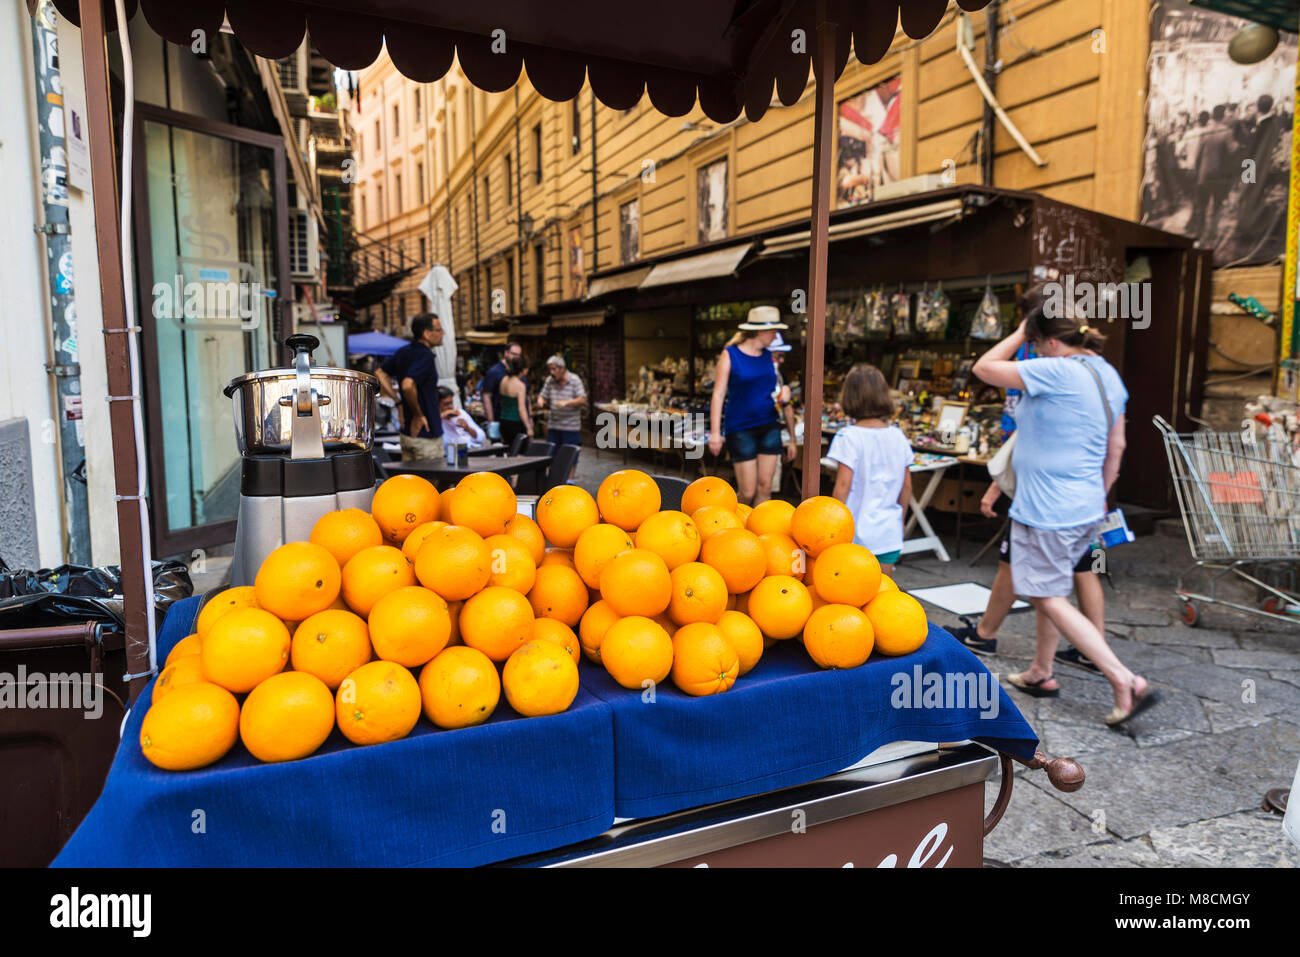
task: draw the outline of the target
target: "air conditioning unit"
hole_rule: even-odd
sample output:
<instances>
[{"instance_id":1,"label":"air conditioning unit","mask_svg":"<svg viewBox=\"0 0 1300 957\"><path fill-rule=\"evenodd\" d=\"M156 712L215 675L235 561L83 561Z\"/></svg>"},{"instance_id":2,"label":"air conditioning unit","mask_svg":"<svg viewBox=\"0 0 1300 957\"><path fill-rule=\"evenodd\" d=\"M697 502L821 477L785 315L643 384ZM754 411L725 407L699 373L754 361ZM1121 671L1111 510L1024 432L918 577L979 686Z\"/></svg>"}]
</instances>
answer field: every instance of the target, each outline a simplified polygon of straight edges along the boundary
<instances>
[{"instance_id":1,"label":"air conditioning unit","mask_svg":"<svg viewBox=\"0 0 1300 957\"><path fill-rule=\"evenodd\" d=\"M317 223L308 209L289 209L288 214L288 222L290 273L292 279L314 280L319 272L319 244Z\"/></svg>"}]
</instances>

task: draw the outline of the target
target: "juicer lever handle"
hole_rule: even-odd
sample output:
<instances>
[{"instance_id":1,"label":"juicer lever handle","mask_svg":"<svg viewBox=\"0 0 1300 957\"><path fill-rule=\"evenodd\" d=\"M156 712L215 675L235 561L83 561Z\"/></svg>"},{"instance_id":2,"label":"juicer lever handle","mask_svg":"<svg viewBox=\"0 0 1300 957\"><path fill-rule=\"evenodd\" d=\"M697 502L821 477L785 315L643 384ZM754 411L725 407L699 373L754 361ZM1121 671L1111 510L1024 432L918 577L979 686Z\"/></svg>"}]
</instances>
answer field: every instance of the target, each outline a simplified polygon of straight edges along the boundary
<instances>
[{"instance_id":1,"label":"juicer lever handle","mask_svg":"<svg viewBox=\"0 0 1300 957\"><path fill-rule=\"evenodd\" d=\"M320 345L315 336L299 334L286 338L285 345L295 350L294 363L296 376L295 391L295 403L297 416L311 416L313 412L310 373L311 352Z\"/></svg>"}]
</instances>

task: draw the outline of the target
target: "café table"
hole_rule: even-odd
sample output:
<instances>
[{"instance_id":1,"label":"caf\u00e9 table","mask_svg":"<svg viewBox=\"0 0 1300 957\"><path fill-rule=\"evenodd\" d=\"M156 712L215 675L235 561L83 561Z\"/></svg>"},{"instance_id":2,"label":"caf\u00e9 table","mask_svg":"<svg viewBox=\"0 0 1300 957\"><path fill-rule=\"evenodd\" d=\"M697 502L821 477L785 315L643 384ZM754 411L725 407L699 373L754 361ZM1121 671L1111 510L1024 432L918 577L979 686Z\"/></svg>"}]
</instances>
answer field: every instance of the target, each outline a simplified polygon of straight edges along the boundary
<instances>
[{"instance_id":1,"label":"caf\u00e9 table","mask_svg":"<svg viewBox=\"0 0 1300 957\"><path fill-rule=\"evenodd\" d=\"M386 475L413 474L426 478L441 489L453 486L462 478L471 473L489 471L508 477L531 473L536 477L539 489L544 483L545 475L554 460L554 455L528 456L507 456L474 459L464 467L448 465L444 459L421 459L384 463L382 467Z\"/></svg>"}]
</instances>

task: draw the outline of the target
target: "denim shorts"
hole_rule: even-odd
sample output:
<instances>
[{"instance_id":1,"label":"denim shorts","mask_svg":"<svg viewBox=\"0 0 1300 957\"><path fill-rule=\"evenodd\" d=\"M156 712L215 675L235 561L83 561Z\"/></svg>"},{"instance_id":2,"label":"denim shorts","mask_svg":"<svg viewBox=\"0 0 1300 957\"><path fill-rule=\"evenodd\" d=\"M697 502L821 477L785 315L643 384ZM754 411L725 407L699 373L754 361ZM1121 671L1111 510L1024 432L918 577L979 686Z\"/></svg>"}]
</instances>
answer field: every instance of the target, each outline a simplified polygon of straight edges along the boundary
<instances>
[{"instance_id":1,"label":"denim shorts","mask_svg":"<svg viewBox=\"0 0 1300 957\"><path fill-rule=\"evenodd\" d=\"M779 422L774 424L727 433L725 437L728 450L732 463L750 461L760 455L780 455L782 451L781 432L782 428Z\"/></svg>"}]
</instances>

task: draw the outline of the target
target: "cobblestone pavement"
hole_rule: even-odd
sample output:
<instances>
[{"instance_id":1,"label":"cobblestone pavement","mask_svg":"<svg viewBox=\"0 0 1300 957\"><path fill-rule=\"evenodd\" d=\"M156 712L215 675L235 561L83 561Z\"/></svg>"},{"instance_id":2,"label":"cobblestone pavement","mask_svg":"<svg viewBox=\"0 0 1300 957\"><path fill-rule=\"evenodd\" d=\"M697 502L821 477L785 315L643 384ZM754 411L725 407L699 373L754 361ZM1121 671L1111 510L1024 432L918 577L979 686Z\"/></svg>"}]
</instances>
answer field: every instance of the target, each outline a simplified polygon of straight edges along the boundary
<instances>
[{"instance_id":1,"label":"cobblestone pavement","mask_svg":"<svg viewBox=\"0 0 1300 957\"><path fill-rule=\"evenodd\" d=\"M1056 669L1062 696L1038 700L1008 686L1010 696L1037 732L1048 754L1078 758L1087 775L1084 787L1071 795L1055 791L1043 771L1018 770L1009 810L984 845L986 862L1014 866L1300 866L1300 853L1283 835L1280 816L1259 809L1266 790L1289 787L1300 759L1300 628L1218 607L1202 607L1199 627L1183 625L1173 591L1178 573L1192 565L1180 522L1109 553L1114 588L1106 587L1108 639L1121 660L1160 688L1164 699L1121 731L1106 727L1102 719L1114 702L1105 679L1069 666ZM945 564L932 557L908 557L895 576L904 589L972 580L990 586L997 567L992 553L974 568L969 563L979 543L967 540L961 557ZM1009 616L999 635L998 655L983 659L999 675L1025 669L1034 653L1034 613L1025 610ZM584 449L575 480L593 492L604 474L623 465L621 455ZM931 619L947 629L960 624L954 616L927 605ZM997 781L986 787L986 803L993 805Z\"/></svg>"}]
</instances>

